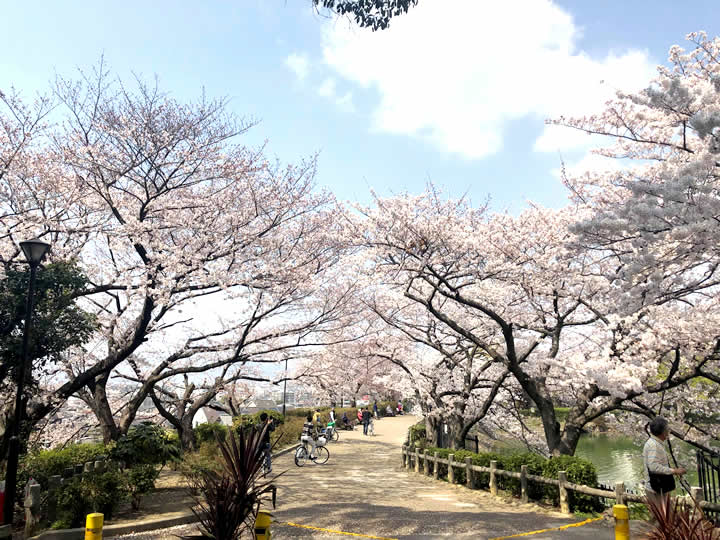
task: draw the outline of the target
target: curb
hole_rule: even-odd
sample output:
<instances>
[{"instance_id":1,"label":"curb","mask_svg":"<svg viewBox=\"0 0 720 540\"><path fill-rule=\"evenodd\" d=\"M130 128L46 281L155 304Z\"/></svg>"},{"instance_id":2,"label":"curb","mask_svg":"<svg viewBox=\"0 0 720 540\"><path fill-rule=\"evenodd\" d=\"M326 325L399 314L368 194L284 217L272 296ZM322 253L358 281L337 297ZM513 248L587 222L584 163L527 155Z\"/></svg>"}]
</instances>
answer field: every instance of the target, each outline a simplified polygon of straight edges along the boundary
<instances>
[{"instance_id":1,"label":"curb","mask_svg":"<svg viewBox=\"0 0 720 540\"><path fill-rule=\"evenodd\" d=\"M197 517L191 512L187 512L178 516L163 518L151 521L110 525L103 528L103 537L117 536L137 532L142 532L151 530L168 528L192 523L197 521ZM84 540L85 536L85 528L76 528L73 529L48 530L30 538L29 540ZM300 445L294 445L272 455L272 460L281 456L295 451Z\"/></svg>"},{"instance_id":2,"label":"curb","mask_svg":"<svg viewBox=\"0 0 720 540\"><path fill-rule=\"evenodd\" d=\"M136 532L140 532L171 527L188 524L197 521L196 517L191 511L178 516L145 522L110 525L103 528L103 537L109 537L122 535ZM46 531L36 536L30 538L29 540L84 540L85 536L85 528L75 528L73 529L66 529Z\"/></svg>"}]
</instances>

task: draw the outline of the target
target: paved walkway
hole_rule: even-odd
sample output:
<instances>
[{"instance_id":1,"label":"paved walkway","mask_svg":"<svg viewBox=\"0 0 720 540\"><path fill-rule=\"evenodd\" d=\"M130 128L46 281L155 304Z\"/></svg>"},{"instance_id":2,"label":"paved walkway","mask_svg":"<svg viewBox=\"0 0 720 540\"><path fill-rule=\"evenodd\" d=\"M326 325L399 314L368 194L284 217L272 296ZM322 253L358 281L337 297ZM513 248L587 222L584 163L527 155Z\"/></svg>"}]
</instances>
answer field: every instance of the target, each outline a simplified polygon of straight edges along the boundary
<instances>
[{"instance_id":1,"label":"paved walkway","mask_svg":"<svg viewBox=\"0 0 720 540\"><path fill-rule=\"evenodd\" d=\"M329 444L330 460L324 465L308 464L301 468L296 467L291 456L280 457L273 466L275 472L286 471L278 480L278 506L274 512L275 520L380 537L411 539L453 537L484 539L561 526L582 520L514 500L505 501L482 491L474 491L407 471L401 467L400 447L405 438L409 426L416 422L415 417L404 416L376 421L376 437L364 437L361 430L340 433L340 442ZM598 522L583 527L534 535L529 537L536 540L590 538L598 540L615 538L610 523ZM315 537L320 538L342 538L339 535L275 524L273 528L273 538Z\"/></svg>"},{"instance_id":2,"label":"paved walkway","mask_svg":"<svg viewBox=\"0 0 720 540\"><path fill-rule=\"evenodd\" d=\"M330 459L324 466L310 463L301 468L295 467L292 454L278 458L273 465L274 472L283 474L276 480L278 506L274 511L273 538L279 540L290 538L354 538L350 536L284 525L289 522L316 528L347 532L383 538L414 539L464 538L482 540L553 528L583 521L533 504L522 504L516 498L500 499L480 490L469 490L462 486L450 484L402 469L400 449L409 426L416 422L415 417L403 416L377 421L375 437L364 437L361 429L351 432L341 431L339 443L329 443ZM531 540L612 540L614 536L612 522L600 521L583 526L520 537ZM195 533L198 529L193 525L128 535L121 538L136 540L154 540L177 539L179 535Z\"/></svg>"}]
</instances>

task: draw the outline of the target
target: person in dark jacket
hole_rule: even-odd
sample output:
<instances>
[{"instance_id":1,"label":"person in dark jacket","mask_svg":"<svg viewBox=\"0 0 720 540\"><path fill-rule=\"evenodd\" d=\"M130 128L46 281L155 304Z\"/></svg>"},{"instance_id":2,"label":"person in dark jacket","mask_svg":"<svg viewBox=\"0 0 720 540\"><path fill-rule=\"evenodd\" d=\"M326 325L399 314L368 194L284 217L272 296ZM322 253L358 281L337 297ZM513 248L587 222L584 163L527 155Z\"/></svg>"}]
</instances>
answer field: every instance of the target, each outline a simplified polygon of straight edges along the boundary
<instances>
[{"instance_id":1,"label":"person in dark jacket","mask_svg":"<svg viewBox=\"0 0 720 540\"><path fill-rule=\"evenodd\" d=\"M271 433L275 428L273 418L269 417L267 413L263 412L260 416L260 422L256 426L257 431L263 434L261 443L263 450L265 462L265 474L269 474L272 470L271 459Z\"/></svg>"},{"instance_id":2,"label":"person in dark jacket","mask_svg":"<svg viewBox=\"0 0 720 540\"><path fill-rule=\"evenodd\" d=\"M363 433L364 435L368 435L368 426L370 422L371 414L367 407L366 406L362 413Z\"/></svg>"}]
</instances>

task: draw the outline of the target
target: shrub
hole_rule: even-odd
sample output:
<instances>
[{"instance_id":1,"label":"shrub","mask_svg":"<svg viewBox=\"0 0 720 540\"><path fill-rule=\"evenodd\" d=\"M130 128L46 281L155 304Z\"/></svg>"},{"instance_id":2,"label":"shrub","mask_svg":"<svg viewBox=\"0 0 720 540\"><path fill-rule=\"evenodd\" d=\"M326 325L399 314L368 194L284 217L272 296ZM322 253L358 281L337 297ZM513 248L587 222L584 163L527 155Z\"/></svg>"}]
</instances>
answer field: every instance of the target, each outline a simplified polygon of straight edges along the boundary
<instances>
[{"instance_id":1,"label":"shrub","mask_svg":"<svg viewBox=\"0 0 720 540\"><path fill-rule=\"evenodd\" d=\"M410 427L408 433L408 437L411 449L413 449L416 447L424 447L426 440L426 428L425 421L423 420Z\"/></svg>"},{"instance_id":2,"label":"shrub","mask_svg":"<svg viewBox=\"0 0 720 540\"><path fill-rule=\"evenodd\" d=\"M530 452L524 452L503 456L503 468L508 471L521 472L522 465L526 465L528 474L542 476L547 459L541 455ZM520 481L517 479L502 477L501 488L510 491L513 495L517 497L521 496L521 488ZM540 500L544 498L545 490L546 485L528 481L528 498L535 500Z\"/></svg>"},{"instance_id":3,"label":"shrub","mask_svg":"<svg viewBox=\"0 0 720 540\"><path fill-rule=\"evenodd\" d=\"M200 495L196 500L192 511L200 522L202 535L195 538L205 538L210 537L216 540L236 540L247 530L252 530L260 505L267 499L268 493L272 493L273 507L275 503L275 485L261 479L264 446L261 433L255 430L242 430L238 435L230 434L228 440L219 444L222 457L222 472L208 471L202 473L194 479L193 486Z\"/></svg>"},{"instance_id":4,"label":"shrub","mask_svg":"<svg viewBox=\"0 0 720 540\"><path fill-rule=\"evenodd\" d=\"M179 466L179 470L186 478L191 483L201 474L211 471L219 472L221 469L219 448L216 442L207 442L201 444L199 448L194 452L187 452L183 455L183 459Z\"/></svg>"},{"instance_id":5,"label":"shrub","mask_svg":"<svg viewBox=\"0 0 720 540\"><path fill-rule=\"evenodd\" d=\"M63 475L66 468L73 467L77 464L82 464L88 461L94 461L107 455L108 449L101 443L72 444L62 448L33 452L24 456L18 478L18 485L22 487L17 493L22 493L26 484L31 477L37 481L45 491L48 487L48 480L51 475Z\"/></svg>"},{"instance_id":6,"label":"shrub","mask_svg":"<svg viewBox=\"0 0 720 540\"><path fill-rule=\"evenodd\" d=\"M60 489L58 495L58 520L53 526L59 526L63 525L67 528L73 528L83 526L86 514L94 512L102 512L107 520L111 519L116 508L128 495L125 473L117 471L109 471L99 474L85 475L81 477L75 477Z\"/></svg>"},{"instance_id":7,"label":"shrub","mask_svg":"<svg viewBox=\"0 0 720 540\"><path fill-rule=\"evenodd\" d=\"M720 529L716 529L712 522L708 521L700 508L689 508L681 504L679 500L666 496L659 500L648 499L650 511L654 519L653 529L647 534L646 538L653 540L677 539L690 540L720 540Z\"/></svg>"},{"instance_id":8,"label":"shrub","mask_svg":"<svg viewBox=\"0 0 720 540\"><path fill-rule=\"evenodd\" d=\"M224 441L229 433L228 427L220 423L204 423L197 425L194 429L195 442L199 445L206 442L215 442L219 437L219 440Z\"/></svg>"},{"instance_id":9,"label":"shrub","mask_svg":"<svg viewBox=\"0 0 720 540\"><path fill-rule=\"evenodd\" d=\"M554 456L547 460L543 468L543 476L556 479L560 470L566 471L568 482L579 484L591 487L597 487L597 475L595 467L591 462L575 456ZM571 511L586 512L602 511L603 506L599 498L593 496L581 494L573 491L569 491L569 502ZM555 504L559 504L559 489L555 486L546 486L546 494Z\"/></svg>"},{"instance_id":10,"label":"shrub","mask_svg":"<svg viewBox=\"0 0 720 540\"><path fill-rule=\"evenodd\" d=\"M159 475L159 471L156 465L146 464L144 465L137 465L126 471L127 490L130 497L132 509L139 510L143 496L153 490L157 479Z\"/></svg>"},{"instance_id":11,"label":"shrub","mask_svg":"<svg viewBox=\"0 0 720 540\"><path fill-rule=\"evenodd\" d=\"M126 435L122 436L111 450L111 457L122 461L128 466L143 464L162 464L179 459L180 451L176 443L161 426L148 422L144 422L131 428Z\"/></svg>"}]
</instances>

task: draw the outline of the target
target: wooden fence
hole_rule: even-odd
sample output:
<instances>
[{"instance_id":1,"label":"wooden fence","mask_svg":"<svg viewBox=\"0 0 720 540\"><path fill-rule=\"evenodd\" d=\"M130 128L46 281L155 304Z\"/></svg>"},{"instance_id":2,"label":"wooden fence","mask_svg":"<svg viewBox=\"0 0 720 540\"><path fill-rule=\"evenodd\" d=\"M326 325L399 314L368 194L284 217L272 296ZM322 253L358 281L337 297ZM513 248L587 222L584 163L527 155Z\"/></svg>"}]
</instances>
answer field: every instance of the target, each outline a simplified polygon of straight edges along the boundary
<instances>
[{"instance_id":1,"label":"wooden fence","mask_svg":"<svg viewBox=\"0 0 720 540\"><path fill-rule=\"evenodd\" d=\"M455 470L466 470L466 487L474 489L474 473L484 473L489 474L489 489L492 495L498 495L498 487L497 480L499 476L520 480L521 502L529 502L528 491L528 481L558 487L561 513L570 513L568 492L572 491L588 495L615 500L617 504L626 504L630 502L645 502L644 496L633 493L628 493L623 482L616 483L614 492L593 487L567 482L566 471L559 471L557 480L527 473L527 467L523 465L520 472L507 471L497 467L497 461L491 461L489 467L480 466L472 464L472 459L468 457L462 462L454 460L454 454L449 454L447 459L440 458L438 451L431 455L418 450L410 451L405 444L402 448L402 463L404 468L413 469L420 474L422 462L422 472L426 475L432 474L435 479L439 479L439 464L447 465L447 482L455 483ZM702 488L693 486L691 495L704 510L720 511L720 505L703 500Z\"/></svg>"}]
</instances>

